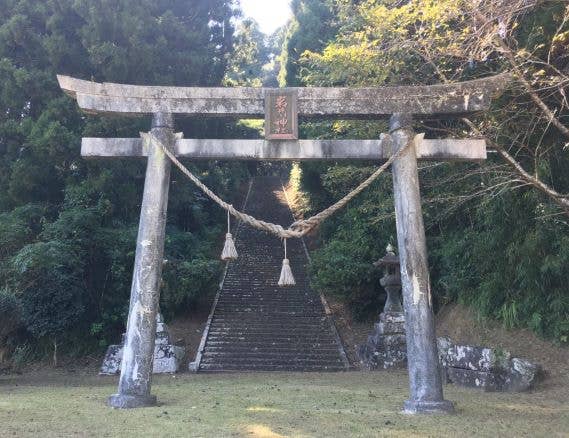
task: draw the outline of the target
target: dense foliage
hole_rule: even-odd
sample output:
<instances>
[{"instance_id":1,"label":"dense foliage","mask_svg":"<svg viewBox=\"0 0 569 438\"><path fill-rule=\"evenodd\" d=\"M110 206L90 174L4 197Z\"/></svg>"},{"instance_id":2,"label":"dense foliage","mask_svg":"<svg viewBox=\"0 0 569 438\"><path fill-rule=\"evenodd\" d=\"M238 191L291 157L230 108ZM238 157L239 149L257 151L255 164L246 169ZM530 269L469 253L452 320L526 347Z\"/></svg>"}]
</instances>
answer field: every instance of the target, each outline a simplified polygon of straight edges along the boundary
<instances>
[{"instance_id":1,"label":"dense foliage","mask_svg":"<svg viewBox=\"0 0 569 438\"><path fill-rule=\"evenodd\" d=\"M566 131L569 114L564 88L569 81L569 11L566 2L460 0L358 1L302 1L291 29L284 55L289 55L286 65L288 84L355 86L395 84L429 84L470 79L511 70L518 78L504 97L495 101L492 110L468 120L447 121L417 121L417 127L430 137L445 136L485 135L496 152L483 164L424 163L421 170L423 206L429 244L433 287L438 304L454 300L470 304L482 314L502 320L506 325L531 327L536 332L566 343L569 336L569 272L566 268L569 255L567 196L561 194L569 192L569 161ZM319 289L345 297L362 317L378 307L378 274L369 265L382 254L387 243L396 241L389 179L384 179L361 197L321 232L322 248L315 253L312 268L313 283ZM344 194L372 171L369 165L302 165L302 187L314 211ZM327 137L377 138L385 123L334 122L304 124L304 135ZM312 31L300 24L307 11L318 14L312 4L320 3L320 16L311 20L338 23L337 32L316 50L300 43L296 52L289 45ZM511 157L526 173L515 168L507 157Z\"/></svg>"},{"instance_id":2,"label":"dense foliage","mask_svg":"<svg viewBox=\"0 0 569 438\"><path fill-rule=\"evenodd\" d=\"M292 0L290 4L293 16L288 25L286 35L282 45L281 64L279 75L279 83L283 86L300 86L302 82L300 71L301 67L299 61L302 54L307 50L315 51L320 49L334 36L336 28L334 21L334 3L326 0Z\"/></svg>"},{"instance_id":3,"label":"dense foliage","mask_svg":"<svg viewBox=\"0 0 569 438\"><path fill-rule=\"evenodd\" d=\"M232 49L234 15L238 12L232 0L0 0L0 316L3 338L12 332L7 344L13 349L25 343L40 346L70 345L75 349L106 344L119 338L126 317L145 164L126 160L84 161L79 155L81 136L129 137L149 128L149 120L88 117L79 112L75 102L60 91L55 74L68 74L86 79L140 84L221 85ZM223 215L178 175L174 174L169 207L162 310L168 315L187 310L196 299L216 287L219 268L216 245ZM230 192L248 172L242 166L213 163L195 169L208 184L224 195ZM228 129L224 121L206 122L179 120L176 128L200 136L222 137Z\"/></svg>"},{"instance_id":4,"label":"dense foliage","mask_svg":"<svg viewBox=\"0 0 569 438\"><path fill-rule=\"evenodd\" d=\"M280 53L286 28L284 27L278 28L272 35L266 35L260 31L258 23L249 17L237 23L233 45L234 49L228 62L228 66L223 84L229 86L278 87L278 81L277 76L280 69Z\"/></svg>"}]
</instances>

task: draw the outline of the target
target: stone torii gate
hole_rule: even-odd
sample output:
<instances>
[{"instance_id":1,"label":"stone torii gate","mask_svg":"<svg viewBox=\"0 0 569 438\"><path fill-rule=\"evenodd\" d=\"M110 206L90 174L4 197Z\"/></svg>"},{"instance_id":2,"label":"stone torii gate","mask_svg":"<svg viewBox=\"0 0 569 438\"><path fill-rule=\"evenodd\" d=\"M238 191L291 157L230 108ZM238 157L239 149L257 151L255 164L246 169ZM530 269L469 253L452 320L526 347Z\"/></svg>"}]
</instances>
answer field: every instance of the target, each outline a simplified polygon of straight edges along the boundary
<instances>
[{"instance_id":1,"label":"stone torii gate","mask_svg":"<svg viewBox=\"0 0 569 438\"><path fill-rule=\"evenodd\" d=\"M453 404L444 400L435 333L425 235L421 207L417 160L484 160L486 156L485 140L424 140L414 143L413 117L455 117L489 108L492 96L502 91L510 79L506 74L489 78L447 85L368 88L214 88L139 86L91 82L58 75L60 87L75 99L86 113L125 115L153 115L151 133L176 155L197 160L235 159L250 160L384 160L412 142L393 162L393 176L398 244L400 255L402 285L406 323L410 396L403 406L407 413L452 412ZM140 138L124 139L83 138L81 155L88 158L109 157L147 157L147 167L138 236L122 369L117 393L108 399L109 405L120 409L154 405L157 398L151 394L152 363L164 244L166 216L171 162L153 139L147 145ZM174 132L174 113L195 116L229 116L241 118L266 118L266 140L236 140L184 139ZM312 117L376 119L390 117L390 135L378 140L298 140L298 117Z\"/></svg>"}]
</instances>

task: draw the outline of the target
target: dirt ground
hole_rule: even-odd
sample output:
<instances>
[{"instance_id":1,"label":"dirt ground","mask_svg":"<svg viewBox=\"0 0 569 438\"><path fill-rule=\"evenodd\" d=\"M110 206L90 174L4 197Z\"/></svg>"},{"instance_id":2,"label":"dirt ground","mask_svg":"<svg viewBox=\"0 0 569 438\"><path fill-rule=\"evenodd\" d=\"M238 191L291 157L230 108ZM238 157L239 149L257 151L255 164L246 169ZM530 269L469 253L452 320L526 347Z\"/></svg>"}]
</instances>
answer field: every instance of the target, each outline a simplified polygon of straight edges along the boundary
<instances>
[{"instance_id":1,"label":"dirt ground","mask_svg":"<svg viewBox=\"0 0 569 438\"><path fill-rule=\"evenodd\" d=\"M178 345L184 346L186 353L182 363L187 365L194 360L201 340L202 334L205 328L211 308L211 303L204 303L190 315L176 319L168 325L171 341Z\"/></svg>"}]
</instances>

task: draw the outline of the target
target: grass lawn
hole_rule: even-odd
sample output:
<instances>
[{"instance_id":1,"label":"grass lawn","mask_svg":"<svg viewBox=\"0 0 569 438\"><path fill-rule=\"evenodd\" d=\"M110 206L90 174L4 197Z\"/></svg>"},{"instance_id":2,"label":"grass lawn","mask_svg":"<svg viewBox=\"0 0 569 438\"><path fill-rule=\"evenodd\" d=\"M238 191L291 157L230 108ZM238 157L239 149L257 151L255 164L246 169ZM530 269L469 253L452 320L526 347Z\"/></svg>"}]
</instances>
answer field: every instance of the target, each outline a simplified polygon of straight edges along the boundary
<instances>
[{"instance_id":1,"label":"grass lawn","mask_svg":"<svg viewBox=\"0 0 569 438\"><path fill-rule=\"evenodd\" d=\"M567 388L547 384L532 393L514 394L488 393L446 385L446 398L456 402L457 414L449 416L410 416L401 413L402 404L407 395L407 378L405 372L345 373L284 373L158 376L154 378L153 390L162 405L157 407L125 411L111 409L105 406L106 397L115 391L117 379L83 374L47 371L30 375L0 377L0 436L59 437L63 436L226 437L330 437L423 436L554 437L569 436L569 408Z\"/></svg>"}]
</instances>

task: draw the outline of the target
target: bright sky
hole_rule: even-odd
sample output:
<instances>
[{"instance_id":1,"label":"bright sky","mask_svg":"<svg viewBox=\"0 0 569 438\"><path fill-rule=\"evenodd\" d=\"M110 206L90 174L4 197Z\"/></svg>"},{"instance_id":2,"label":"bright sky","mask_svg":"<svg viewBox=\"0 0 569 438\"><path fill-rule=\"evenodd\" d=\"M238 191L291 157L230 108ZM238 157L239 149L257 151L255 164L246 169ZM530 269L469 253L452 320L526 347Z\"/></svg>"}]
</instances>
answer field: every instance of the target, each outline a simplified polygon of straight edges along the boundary
<instances>
[{"instance_id":1,"label":"bright sky","mask_svg":"<svg viewBox=\"0 0 569 438\"><path fill-rule=\"evenodd\" d=\"M290 5L289 7L290 0L241 0L241 6L245 17L250 17L256 20L259 24L261 31L267 34L271 34L279 27L285 24L288 20L291 14Z\"/></svg>"}]
</instances>

